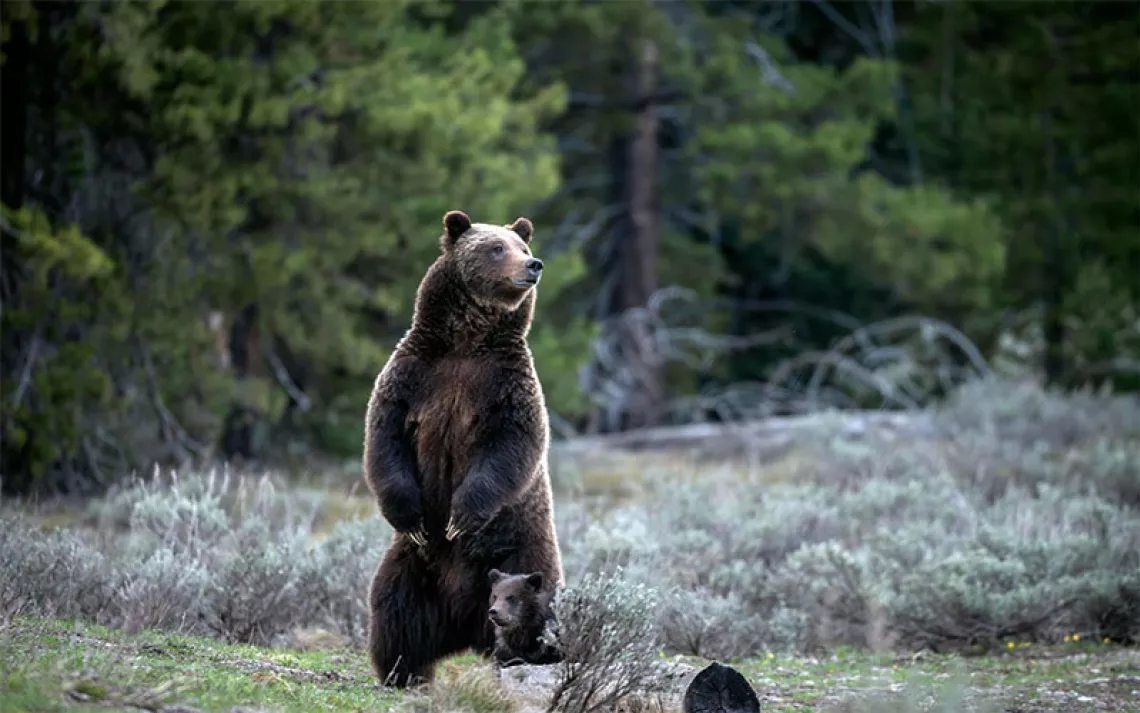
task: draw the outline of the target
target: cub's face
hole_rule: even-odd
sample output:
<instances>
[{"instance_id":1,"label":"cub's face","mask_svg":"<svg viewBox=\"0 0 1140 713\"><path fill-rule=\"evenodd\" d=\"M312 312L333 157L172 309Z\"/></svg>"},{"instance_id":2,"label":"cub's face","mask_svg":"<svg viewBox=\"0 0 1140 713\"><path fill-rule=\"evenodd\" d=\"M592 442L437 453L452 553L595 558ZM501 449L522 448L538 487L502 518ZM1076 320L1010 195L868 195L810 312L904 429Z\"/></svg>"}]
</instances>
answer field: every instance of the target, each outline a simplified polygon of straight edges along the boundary
<instances>
[{"instance_id":1,"label":"cub's face","mask_svg":"<svg viewBox=\"0 0 1140 713\"><path fill-rule=\"evenodd\" d=\"M533 226L527 218L520 218L510 225L502 226L471 222L465 214L454 210L444 217L445 234L442 239L443 252L455 263L458 273L469 291L478 299L498 304L509 309L517 308L529 292L537 286L542 274L543 262L533 256L530 248Z\"/></svg>"},{"instance_id":2,"label":"cub's face","mask_svg":"<svg viewBox=\"0 0 1140 713\"><path fill-rule=\"evenodd\" d=\"M492 587L488 611L488 617L495 626L507 629L530 623L539 615L539 595L544 581L542 573L520 574L507 574L493 568L489 574Z\"/></svg>"}]
</instances>

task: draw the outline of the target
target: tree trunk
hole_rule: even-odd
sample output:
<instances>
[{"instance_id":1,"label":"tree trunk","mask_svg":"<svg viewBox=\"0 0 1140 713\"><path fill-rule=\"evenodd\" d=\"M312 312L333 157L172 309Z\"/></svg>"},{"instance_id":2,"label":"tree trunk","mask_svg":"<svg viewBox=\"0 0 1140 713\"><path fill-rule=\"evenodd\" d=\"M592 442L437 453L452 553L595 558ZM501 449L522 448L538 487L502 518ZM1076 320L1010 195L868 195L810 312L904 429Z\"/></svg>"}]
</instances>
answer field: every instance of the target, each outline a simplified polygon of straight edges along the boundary
<instances>
[{"instance_id":1,"label":"tree trunk","mask_svg":"<svg viewBox=\"0 0 1140 713\"><path fill-rule=\"evenodd\" d=\"M622 242L620 254L621 277L617 289L617 305L620 312L646 307L657 288L656 271L659 236L656 176L658 163L658 112L651 98L656 90L657 50L652 41L644 41L637 63L637 84L638 110L628 164L629 215L630 233ZM622 343L621 352L626 355L628 368L636 381L622 420L622 430L652 425L657 419L664 398L661 355L657 353L650 325L642 319L623 320L619 338Z\"/></svg>"},{"instance_id":2,"label":"tree trunk","mask_svg":"<svg viewBox=\"0 0 1140 713\"><path fill-rule=\"evenodd\" d=\"M229 362L234 372L235 380L240 384L253 374L260 358L260 348L258 336L258 309L256 303L245 306L235 317L228 340ZM256 410L239 395L225 417L221 439L222 454L227 461L244 462L254 460L257 456L253 430L259 415Z\"/></svg>"},{"instance_id":3,"label":"tree trunk","mask_svg":"<svg viewBox=\"0 0 1140 713\"><path fill-rule=\"evenodd\" d=\"M631 90L635 114L632 131L621 132L613 137L610 147L610 171L612 179L612 201L625 208L612 225L609 241L595 256L605 275L598 301L598 319L610 321L602 338L610 344L611 360L599 366L609 384L605 402L591 415L589 433L619 431L651 425L657 419L664 397L661 361L651 323L639 317L657 288L656 271L659 236L656 176L658 163L658 114L653 98L657 75L657 47L646 39L631 63L634 70Z\"/></svg>"},{"instance_id":4,"label":"tree trunk","mask_svg":"<svg viewBox=\"0 0 1140 713\"><path fill-rule=\"evenodd\" d=\"M658 248L658 227L656 197L656 179L658 159L657 141L658 125L657 109L650 99L655 91L657 64L657 52L654 44L648 40L643 46L638 65L637 90L639 98L635 132L630 148L631 159L627 165L629 173L628 177L631 238L624 243L622 266L623 274L619 290L620 309L645 307L656 288L656 263Z\"/></svg>"}]
</instances>

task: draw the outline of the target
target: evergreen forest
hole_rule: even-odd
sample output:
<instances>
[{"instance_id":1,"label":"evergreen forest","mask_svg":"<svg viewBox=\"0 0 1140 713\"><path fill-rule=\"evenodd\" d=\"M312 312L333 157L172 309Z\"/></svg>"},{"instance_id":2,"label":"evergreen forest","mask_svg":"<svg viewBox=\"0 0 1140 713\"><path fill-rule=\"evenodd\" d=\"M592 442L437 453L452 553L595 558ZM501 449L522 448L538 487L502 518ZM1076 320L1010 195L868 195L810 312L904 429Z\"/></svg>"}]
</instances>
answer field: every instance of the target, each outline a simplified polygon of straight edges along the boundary
<instances>
[{"instance_id":1,"label":"evergreen forest","mask_svg":"<svg viewBox=\"0 0 1140 713\"><path fill-rule=\"evenodd\" d=\"M904 410L935 404L958 385L998 371L1060 390L1140 391L1140 6L1133 2L970 2L966 0L641 0L65 2L3 0L0 159L0 477L4 493L91 493L148 468L221 459L284 466L320 459L359 460L368 391L408 324L419 279L437 254L444 212L463 209L476 221L503 224L525 215L535 224L534 251L546 264L530 339L556 438L698 422L734 422L829 408Z\"/></svg>"}]
</instances>

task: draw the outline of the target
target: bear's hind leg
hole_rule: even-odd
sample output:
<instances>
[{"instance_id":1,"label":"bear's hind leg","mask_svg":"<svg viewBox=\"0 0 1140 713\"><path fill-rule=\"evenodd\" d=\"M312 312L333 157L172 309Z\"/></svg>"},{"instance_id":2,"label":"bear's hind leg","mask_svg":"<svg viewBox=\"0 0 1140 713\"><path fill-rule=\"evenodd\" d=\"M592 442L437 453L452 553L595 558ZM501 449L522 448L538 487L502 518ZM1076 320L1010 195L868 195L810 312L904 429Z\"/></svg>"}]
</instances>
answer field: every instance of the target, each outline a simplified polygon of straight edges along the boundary
<instances>
[{"instance_id":1,"label":"bear's hind leg","mask_svg":"<svg viewBox=\"0 0 1140 713\"><path fill-rule=\"evenodd\" d=\"M373 579L370 593L371 615L369 638L369 651L374 670L383 685L401 688L433 681L435 663L446 654L447 642L443 612L436 590L429 584L424 564L406 542L397 542L386 552Z\"/></svg>"}]
</instances>

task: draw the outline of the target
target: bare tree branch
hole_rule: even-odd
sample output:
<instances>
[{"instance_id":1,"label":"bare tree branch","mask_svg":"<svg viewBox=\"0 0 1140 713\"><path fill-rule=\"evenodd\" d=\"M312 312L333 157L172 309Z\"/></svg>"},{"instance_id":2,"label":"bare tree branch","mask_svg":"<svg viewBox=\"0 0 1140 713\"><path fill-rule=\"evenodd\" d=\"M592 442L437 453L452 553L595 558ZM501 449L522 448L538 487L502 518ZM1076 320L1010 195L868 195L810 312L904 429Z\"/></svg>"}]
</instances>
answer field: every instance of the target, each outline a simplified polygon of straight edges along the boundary
<instances>
[{"instance_id":1,"label":"bare tree branch","mask_svg":"<svg viewBox=\"0 0 1140 713\"><path fill-rule=\"evenodd\" d=\"M766 82L793 96L796 92L795 86L779 70L775 63L767 52L759 43L749 42L746 46L746 53L758 62L761 68L762 76Z\"/></svg>"},{"instance_id":2,"label":"bare tree branch","mask_svg":"<svg viewBox=\"0 0 1140 713\"><path fill-rule=\"evenodd\" d=\"M41 322L34 333L20 372L20 378L12 396L12 409L16 411L20 406L25 394L31 383L31 379L42 341L43 324Z\"/></svg>"},{"instance_id":3,"label":"bare tree branch","mask_svg":"<svg viewBox=\"0 0 1140 713\"><path fill-rule=\"evenodd\" d=\"M617 204L610 204L599 208L587 222L579 225L571 221L576 216L577 212L569 214L555 230L551 237L551 252L556 254L573 249L595 238L606 230L614 219L618 217L625 209L623 205Z\"/></svg>"},{"instance_id":4,"label":"bare tree branch","mask_svg":"<svg viewBox=\"0 0 1140 713\"><path fill-rule=\"evenodd\" d=\"M181 458L185 458L204 451L204 447L189 436L166 406L162 397L155 369L148 349L141 339L136 338L136 346L142 361L149 387L151 404L159 419L161 431L164 438L170 438L175 449Z\"/></svg>"},{"instance_id":5,"label":"bare tree branch","mask_svg":"<svg viewBox=\"0 0 1140 713\"><path fill-rule=\"evenodd\" d=\"M827 350L804 352L779 364L765 382L732 384L691 396L675 395L668 399L661 416L664 421L676 423L700 422L711 414L723 421L746 421L785 413L809 413L829 408L860 409L873 402L879 408L913 411L963 382L991 374L990 367L978 349L960 331L938 320L911 316L858 326ZM790 325L754 335L715 335L698 326L712 301L697 300L691 291L673 287L657 290L646 309L631 310L602 323L602 333L593 345L593 359L582 372L581 387L604 414L603 423L593 424L591 433L600 428L614 431L617 421L608 421L636 404L634 394L641 376L623 360L622 347L614 335L613 322L624 321L627 329L636 324L642 349L651 354L654 364L681 363L695 370L707 369L722 355L791 339ZM758 302L752 307L802 313L850 327L854 319L840 313L814 309L791 302Z\"/></svg>"},{"instance_id":6,"label":"bare tree branch","mask_svg":"<svg viewBox=\"0 0 1140 713\"><path fill-rule=\"evenodd\" d=\"M273 348L267 348L265 352L265 356L274 373L275 377L279 384L293 400L302 412L308 411L311 406L311 400L296 384Z\"/></svg>"}]
</instances>

